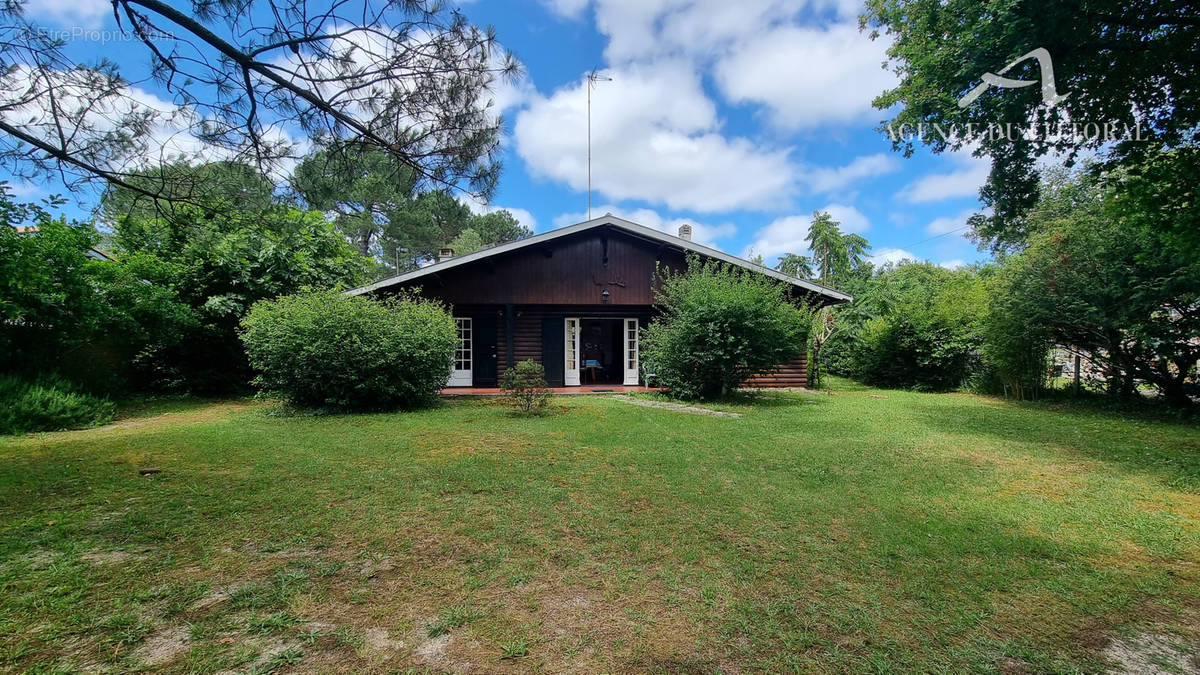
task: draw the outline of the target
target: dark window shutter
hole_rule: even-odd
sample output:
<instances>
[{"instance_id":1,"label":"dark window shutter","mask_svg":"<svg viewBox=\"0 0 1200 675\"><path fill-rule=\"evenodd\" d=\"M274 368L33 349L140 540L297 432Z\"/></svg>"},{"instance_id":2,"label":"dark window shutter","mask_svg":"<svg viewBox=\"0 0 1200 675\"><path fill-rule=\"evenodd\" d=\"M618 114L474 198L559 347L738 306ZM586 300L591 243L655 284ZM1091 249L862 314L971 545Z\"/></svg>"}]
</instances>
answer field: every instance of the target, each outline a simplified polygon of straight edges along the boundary
<instances>
[{"instance_id":1,"label":"dark window shutter","mask_svg":"<svg viewBox=\"0 0 1200 675\"><path fill-rule=\"evenodd\" d=\"M564 347L564 317L558 316L544 316L542 326L542 364L546 373L547 384L552 387L563 387L565 382L564 375L565 360Z\"/></svg>"}]
</instances>

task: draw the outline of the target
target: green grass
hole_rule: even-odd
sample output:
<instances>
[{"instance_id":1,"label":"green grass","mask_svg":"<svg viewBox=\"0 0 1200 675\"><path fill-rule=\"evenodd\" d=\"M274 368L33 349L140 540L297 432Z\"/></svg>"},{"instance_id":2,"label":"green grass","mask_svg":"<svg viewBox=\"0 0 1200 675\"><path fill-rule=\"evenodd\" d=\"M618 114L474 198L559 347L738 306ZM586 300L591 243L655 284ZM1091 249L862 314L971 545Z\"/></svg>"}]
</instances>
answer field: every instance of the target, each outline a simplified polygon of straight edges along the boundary
<instances>
[{"instance_id":1,"label":"green grass","mask_svg":"<svg viewBox=\"0 0 1200 675\"><path fill-rule=\"evenodd\" d=\"M1096 671L1108 641L1150 634L1193 648L1200 634L1200 428L1128 417L1062 404L1017 404L983 397L879 391L837 381L834 395L777 395L718 406L744 417L711 418L641 407L602 397L558 398L553 415L522 420L488 400L458 401L413 414L281 418L268 405L242 401L150 406L108 428L0 439L0 671L154 668L171 672L326 670L423 672L492 670L701 672L732 671Z\"/></svg>"}]
</instances>

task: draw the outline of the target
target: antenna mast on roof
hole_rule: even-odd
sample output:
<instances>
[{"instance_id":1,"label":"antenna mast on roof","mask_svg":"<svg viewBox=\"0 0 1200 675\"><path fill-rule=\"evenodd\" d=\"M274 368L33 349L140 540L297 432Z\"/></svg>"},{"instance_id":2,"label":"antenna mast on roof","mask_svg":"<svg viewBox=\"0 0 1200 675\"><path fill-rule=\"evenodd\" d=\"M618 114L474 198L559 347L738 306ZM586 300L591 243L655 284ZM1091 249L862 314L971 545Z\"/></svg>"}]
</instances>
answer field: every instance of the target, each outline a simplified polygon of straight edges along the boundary
<instances>
[{"instance_id":1,"label":"antenna mast on roof","mask_svg":"<svg viewBox=\"0 0 1200 675\"><path fill-rule=\"evenodd\" d=\"M588 220L591 220L591 198L592 194L591 185L591 92L595 83L603 81L612 81L612 77L602 76L598 75L594 68L587 76L587 156L588 183L587 188L588 193L587 197L588 207Z\"/></svg>"}]
</instances>

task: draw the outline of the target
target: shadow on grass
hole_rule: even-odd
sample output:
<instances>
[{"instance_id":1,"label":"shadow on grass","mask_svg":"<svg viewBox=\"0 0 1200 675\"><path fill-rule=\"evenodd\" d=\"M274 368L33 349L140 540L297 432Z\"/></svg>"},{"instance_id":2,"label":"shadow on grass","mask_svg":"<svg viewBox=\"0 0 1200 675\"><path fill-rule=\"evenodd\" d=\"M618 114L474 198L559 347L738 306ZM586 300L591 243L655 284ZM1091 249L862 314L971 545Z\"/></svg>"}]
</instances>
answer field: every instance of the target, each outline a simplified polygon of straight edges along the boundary
<instances>
[{"instance_id":1,"label":"shadow on grass","mask_svg":"<svg viewBox=\"0 0 1200 675\"><path fill-rule=\"evenodd\" d=\"M1200 431L1190 425L1117 414L1113 412L1049 403L1012 403L983 406L948 395L939 395L936 406L916 403L912 411L922 423L932 429L968 436L985 436L1006 441L1053 445L1091 459L1108 463L1130 470L1153 475L1171 488L1200 494Z\"/></svg>"},{"instance_id":2,"label":"shadow on grass","mask_svg":"<svg viewBox=\"0 0 1200 675\"><path fill-rule=\"evenodd\" d=\"M140 397L121 400L117 402L118 409L115 417L116 422L155 416L170 413L190 412L206 406L218 403L245 400L245 397L201 397L183 394L175 395Z\"/></svg>"},{"instance_id":3,"label":"shadow on grass","mask_svg":"<svg viewBox=\"0 0 1200 675\"><path fill-rule=\"evenodd\" d=\"M817 397L812 395L806 397L790 392L763 390L739 390L727 396L710 400L678 398L672 397L662 392L636 392L624 395L643 400L660 401L702 407L710 407L773 408L789 408L817 402Z\"/></svg>"}]
</instances>

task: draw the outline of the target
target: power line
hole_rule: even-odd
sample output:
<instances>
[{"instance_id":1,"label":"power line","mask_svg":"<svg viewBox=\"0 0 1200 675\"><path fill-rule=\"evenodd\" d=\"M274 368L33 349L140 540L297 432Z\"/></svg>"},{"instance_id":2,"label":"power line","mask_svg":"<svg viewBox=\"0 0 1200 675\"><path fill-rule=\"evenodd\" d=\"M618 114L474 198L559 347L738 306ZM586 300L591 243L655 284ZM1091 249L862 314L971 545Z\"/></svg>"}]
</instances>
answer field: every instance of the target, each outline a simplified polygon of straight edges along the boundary
<instances>
[{"instance_id":1,"label":"power line","mask_svg":"<svg viewBox=\"0 0 1200 675\"><path fill-rule=\"evenodd\" d=\"M898 249L902 250L908 247L913 247L941 237L961 231L971 227L969 223L952 230L915 242L896 247L890 247L894 250ZM869 258L879 257L887 254L883 253L866 256Z\"/></svg>"}]
</instances>

